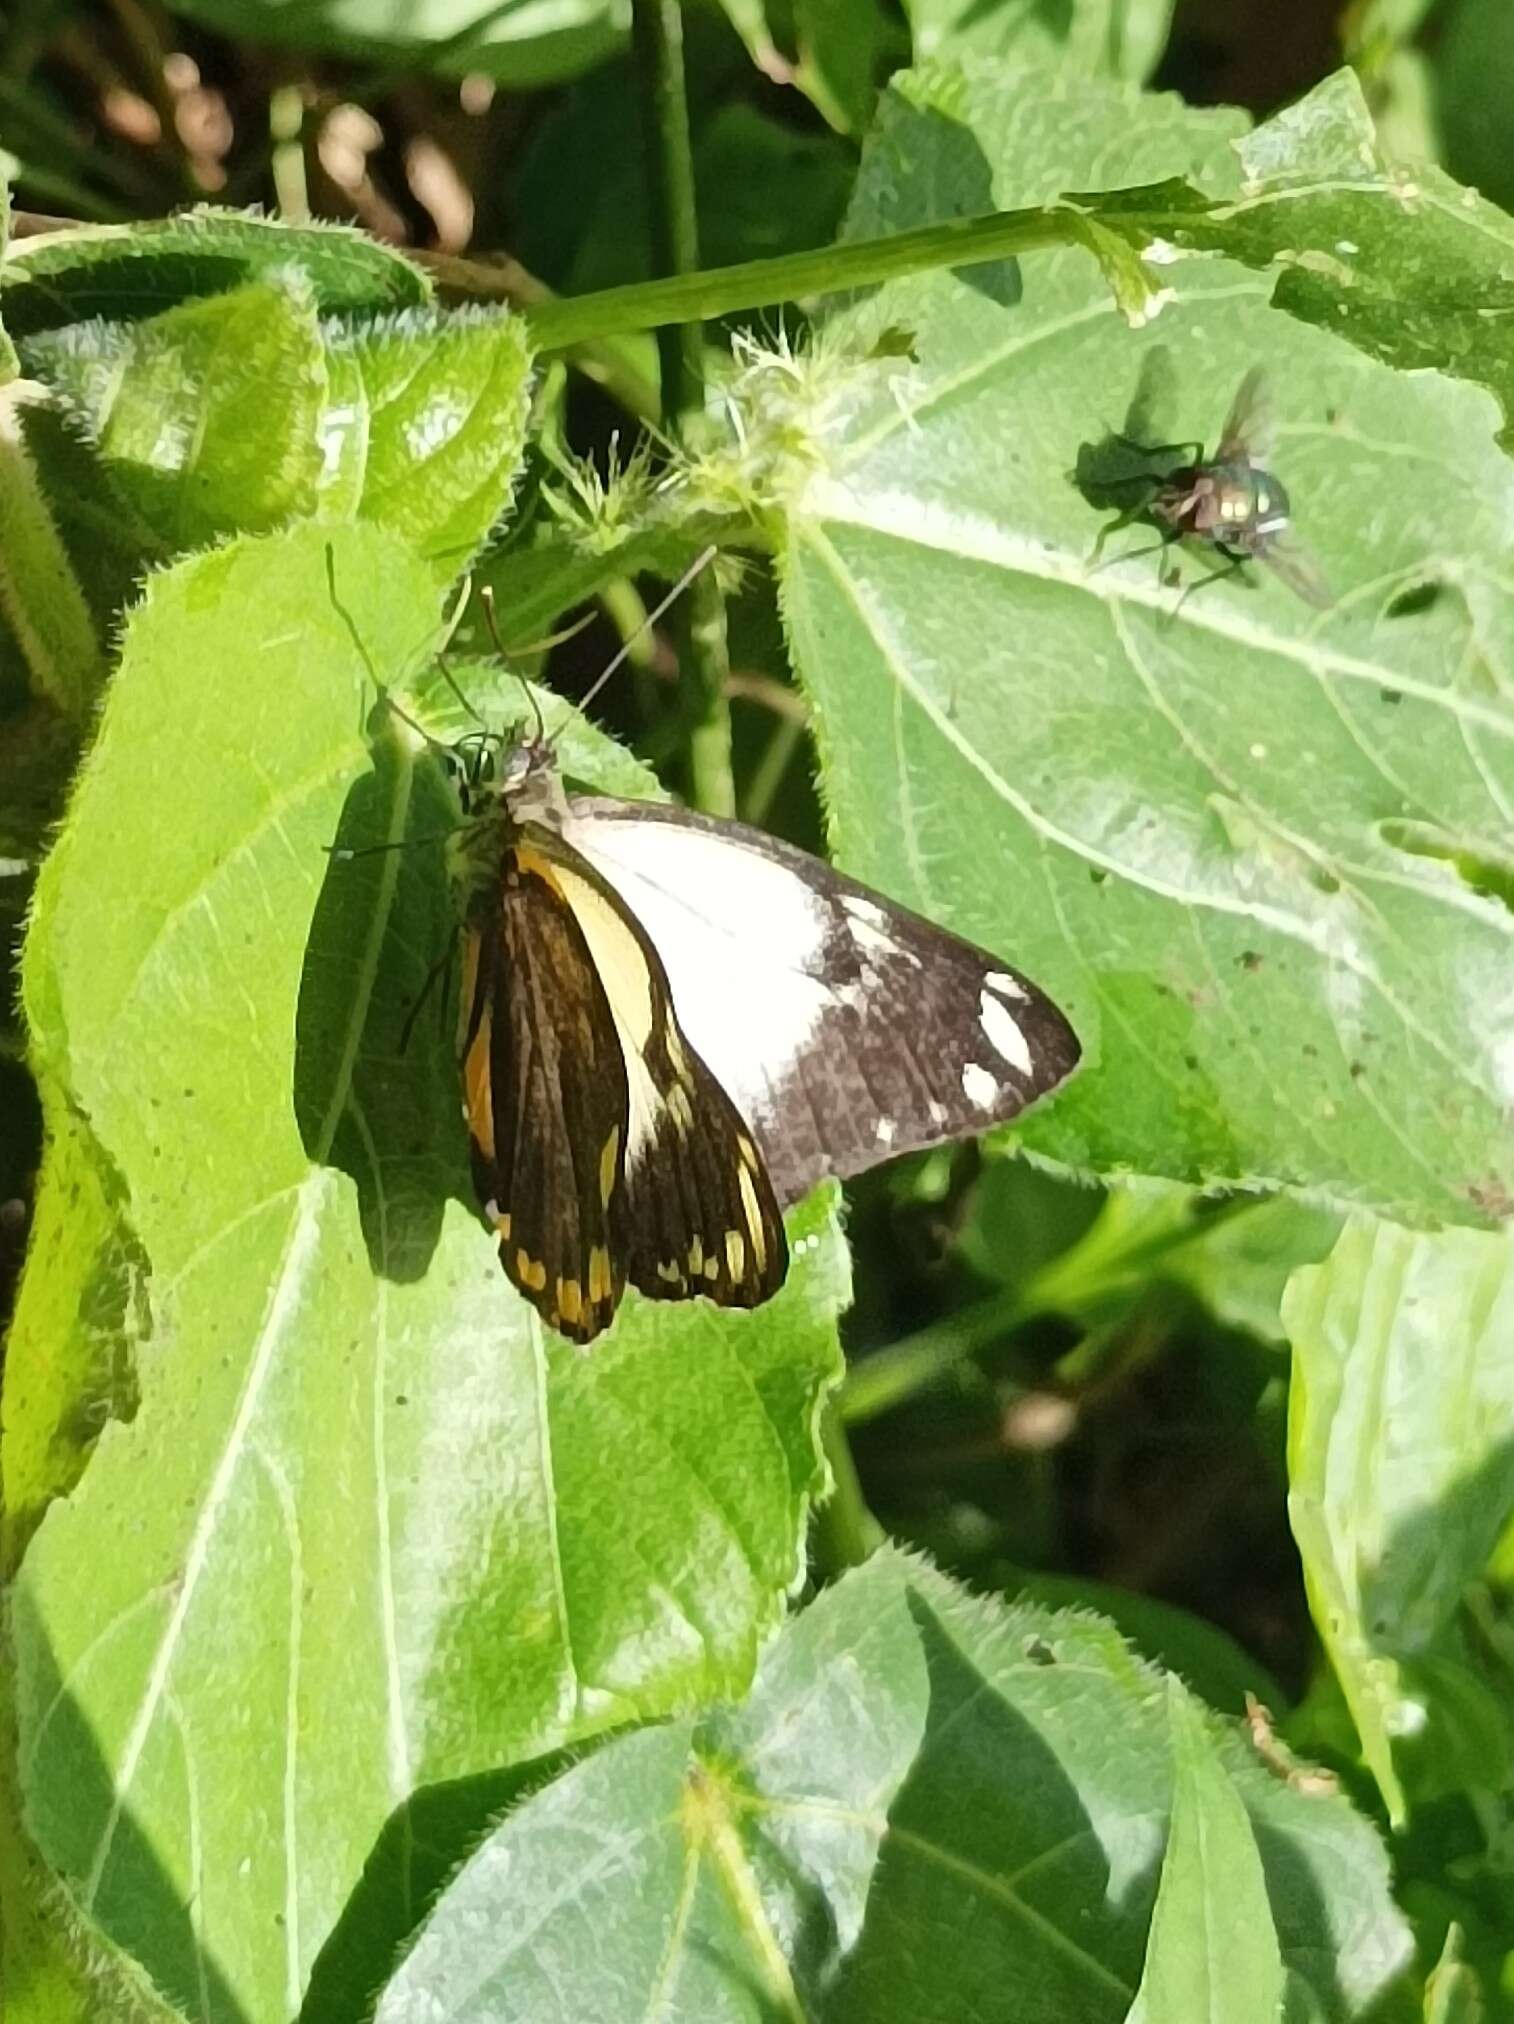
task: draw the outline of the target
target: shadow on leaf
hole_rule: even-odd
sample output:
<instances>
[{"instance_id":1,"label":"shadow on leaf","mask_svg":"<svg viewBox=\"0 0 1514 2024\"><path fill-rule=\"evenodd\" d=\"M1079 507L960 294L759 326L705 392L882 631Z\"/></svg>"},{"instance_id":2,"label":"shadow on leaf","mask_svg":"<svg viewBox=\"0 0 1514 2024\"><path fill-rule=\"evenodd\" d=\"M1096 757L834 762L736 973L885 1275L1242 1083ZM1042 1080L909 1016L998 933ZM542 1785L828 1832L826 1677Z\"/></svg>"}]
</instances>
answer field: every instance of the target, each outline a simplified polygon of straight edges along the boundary
<instances>
[{"instance_id":1,"label":"shadow on leaf","mask_svg":"<svg viewBox=\"0 0 1514 2024\"><path fill-rule=\"evenodd\" d=\"M433 763L382 729L372 739L373 770L353 783L346 799L312 920L302 971L296 1026L294 1104L302 1142L312 1162L338 1167L357 1183L363 1234L374 1273L391 1281L411 1282L423 1277L434 1251L449 1196L474 1208L451 1030L457 978L447 957L455 915L440 842L457 818L444 782Z\"/></svg>"},{"instance_id":2,"label":"shadow on leaf","mask_svg":"<svg viewBox=\"0 0 1514 2024\"><path fill-rule=\"evenodd\" d=\"M163 1868L151 1843L134 1824L130 1788L121 1793L101 1754L93 1726L61 1678L48 1632L23 1583L14 1588L12 1626L18 1675L31 1716L20 1766L20 1787L29 1827L83 1909L107 1936L147 1970L156 1988L185 2014L209 2024L253 2024L248 2013L205 1945L193 1900ZM189 1741L177 1720L164 1728L167 1749L187 1754Z\"/></svg>"}]
</instances>

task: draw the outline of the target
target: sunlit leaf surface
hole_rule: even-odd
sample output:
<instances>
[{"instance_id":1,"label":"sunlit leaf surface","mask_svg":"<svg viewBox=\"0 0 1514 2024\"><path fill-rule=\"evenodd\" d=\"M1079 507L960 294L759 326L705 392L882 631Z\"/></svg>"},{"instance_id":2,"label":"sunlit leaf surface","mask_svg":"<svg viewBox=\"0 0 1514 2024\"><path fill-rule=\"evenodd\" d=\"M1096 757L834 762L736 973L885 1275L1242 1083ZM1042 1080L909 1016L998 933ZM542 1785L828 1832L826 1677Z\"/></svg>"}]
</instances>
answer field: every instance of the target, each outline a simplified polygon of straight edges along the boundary
<instances>
[{"instance_id":1,"label":"sunlit leaf surface","mask_svg":"<svg viewBox=\"0 0 1514 2024\"><path fill-rule=\"evenodd\" d=\"M1365 1756L1394 1814L1404 1812L1404 1783L1394 1750L1410 1753L1409 1782L1431 1792L1455 1783L1500 1787L1514 1758L1507 1663L1462 1642L1458 1616L1468 1586L1480 1578L1514 1503L1514 1276L1509 1238L1461 1230L1423 1236L1358 1217L1346 1228L1325 1262L1296 1272L1282 1314L1296 1354L1290 1409L1290 1512L1317 1621L1359 1728Z\"/></svg>"},{"instance_id":2,"label":"sunlit leaf surface","mask_svg":"<svg viewBox=\"0 0 1514 2024\"><path fill-rule=\"evenodd\" d=\"M1387 1895L1385 1855L1372 1830L1340 1799L1295 1791L1189 1706L1175 1742L1161 1680L1094 1619L971 1599L943 1578L889 1550L818 1599L767 1653L747 1704L614 1741L526 1801L481 1845L443 1896L378 2006L377 2024L508 2024L564 2015L596 2024L648 2016L698 2023L820 2017L846 2024L919 2024L920 2018L1014 2018L1028 2024L1122 2024L1135 1997L1157 1894L1229 1893L1228 1911L1208 1935L1189 1923L1183 1990L1242 1966L1296 1977L1305 2016L1358 2017L1408 1963L1408 1934ZM1272 2015L1255 2009L1156 2012L1168 2024ZM1262 1920L1238 1956L1232 1919ZM1206 1873L1198 1840L1209 1844L1223 1870Z\"/></svg>"},{"instance_id":3,"label":"sunlit leaf surface","mask_svg":"<svg viewBox=\"0 0 1514 2024\"><path fill-rule=\"evenodd\" d=\"M1207 258L1170 267L1174 298L1143 331L1127 329L1086 257L1065 252L888 286L828 327L815 413L818 471L794 480L781 568L793 649L816 708L833 837L847 867L1014 960L1064 1003L1086 1046L1083 1072L1026 1130L1032 1145L1082 1167L1304 1187L1330 1204L1475 1223L1503 1214L1514 1191L1514 921L1503 896L1514 855L1514 597L1506 563L1514 528L1514 471L1496 447L1497 410L1483 391L1426 374L1404 377L1268 306L1271 277ZM1223 171L1234 122L1104 86L1063 84L1028 93L1014 75L988 66L922 71L894 82L864 168L849 227L857 235L1090 186ZM1214 552L1166 557L1180 582L1164 581L1149 521L1112 531L1139 446L1217 439L1233 392L1256 360L1271 367L1279 429L1271 457L1335 600L1321 613L1263 568L1200 586ZM878 331L911 330L915 359L864 365Z\"/></svg>"},{"instance_id":4,"label":"sunlit leaf surface","mask_svg":"<svg viewBox=\"0 0 1514 2024\"><path fill-rule=\"evenodd\" d=\"M435 844L338 863L325 847L435 837L450 817L434 764L394 719L375 723L362 648L388 678L422 688L440 617L430 572L380 530L304 530L223 548L156 579L132 621L87 774L43 879L25 965L27 1002L48 1103L83 1112L120 1186L146 1266L134 1416L105 1425L76 1489L48 1511L24 1558L15 1595L23 1787L32 1834L87 1911L196 2017L253 2024L294 2014L311 1968L387 1817L417 1786L512 1762L617 1722L745 1689L760 1638L798 1577L805 1506L821 1480L814 1425L820 1391L834 1376L844 1268L823 1202L794 1217L795 1266L782 1296L752 1316L637 1304L591 1356L547 1337L504 1280L471 1196L450 1037L426 1015L401 1051L406 1012L447 936L450 905ZM26 1279L17 1331L37 1315L72 1364L45 1255ZM564 751L571 771L611 786L636 770L604 743L576 735Z\"/></svg>"}]
</instances>

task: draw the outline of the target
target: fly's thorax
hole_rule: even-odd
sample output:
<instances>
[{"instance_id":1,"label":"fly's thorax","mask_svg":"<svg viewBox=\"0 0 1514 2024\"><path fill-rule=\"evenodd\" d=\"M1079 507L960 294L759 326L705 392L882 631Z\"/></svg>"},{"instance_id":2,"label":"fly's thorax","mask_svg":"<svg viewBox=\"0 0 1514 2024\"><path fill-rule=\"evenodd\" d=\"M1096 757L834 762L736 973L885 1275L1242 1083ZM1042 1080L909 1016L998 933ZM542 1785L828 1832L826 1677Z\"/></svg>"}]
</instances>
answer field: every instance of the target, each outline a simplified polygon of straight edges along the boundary
<instances>
[{"instance_id":1,"label":"fly's thorax","mask_svg":"<svg viewBox=\"0 0 1514 2024\"><path fill-rule=\"evenodd\" d=\"M1254 473L1254 517L1258 532L1272 536L1282 532L1290 525L1291 508L1288 496L1281 482L1269 472L1257 469Z\"/></svg>"}]
</instances>

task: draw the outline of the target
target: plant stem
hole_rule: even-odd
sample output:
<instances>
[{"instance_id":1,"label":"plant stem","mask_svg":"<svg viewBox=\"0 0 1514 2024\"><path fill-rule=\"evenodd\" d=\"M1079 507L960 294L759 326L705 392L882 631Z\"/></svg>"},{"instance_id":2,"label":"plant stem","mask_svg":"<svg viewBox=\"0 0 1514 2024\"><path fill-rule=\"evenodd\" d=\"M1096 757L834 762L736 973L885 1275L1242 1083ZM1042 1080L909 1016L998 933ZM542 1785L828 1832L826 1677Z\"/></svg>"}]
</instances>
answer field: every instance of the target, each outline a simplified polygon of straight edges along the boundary
<instances>
[{"instance_id":1,"label":"plant stem","mask_svg":"<svg viewBox=\"0 0 1514 2024\"><path fill-rule=\"evenodd\" d=\"M871 1355L848 1370L837 1404L837 1418L849 1427L875 1418L933 1383L978 1350L994 1342L1026 1318L1027 1311L1023 1293L1013 1290L999 1293L927 1327Z\"/></svg>"},{"instance_id":2,"label":"plant stem","mask_svg":"<svg viewBox=\"0 0 1514 2024\"><path fill-rule=\"evenodd\" d=\"M654 269L667 278L693 277L699 265L696 200L683 64L680 0L632 0L633 45L639 78ZM729 665L724 598L713 572L706 569L694 583L680 619L681 709L689 731L689 790L692 803L703 812L728 817L735 814L729 702L726 692ZM703 333L697 313L684 323L658 329L662 418L667 435L676 440L698 419L703 410Z\"/></svg>"},{"instance_id":3,"label":"plant stem","mask_svg":"<svg viewBox=\"0 0 1514 2024\"><path fill-rule=\"evenodd\" d=\"M900 233L617 287L577 298L558 297L525 309L536 347L555 351L591 339L762 307L789 300L872 286L907 274L998 260L1033 249L1086 244L1088 215L1055 205L947 221Z\"/></svg>"},{"instance_id":4,"label":"plant stem","mask_svg":"<svg viewBox=\"0 0 1514 2024\"><path fill-rule=\"evenodd\" d=\"M505 301L530 316L534 330L534 313L558 300L547 285L511 257L499 254L484 262L417 249L410 257L433 277L445 298L469 301ZM575 368L597 384L630 413L647 424L660 420L659 392L636 359L638 331L603 343L590 339L560 347Z\"/></svg>"},{"instance_id":5,"label":"plant stem","mask_svg":"<svg viewBox=\"0 0 1514 2024\"><path fill-rule=\"evenodd\" d=\"M821 1571L834 1574L862 1563L883 1540L884 1532L865 1504L856 1466L841 1418L833 1403L826 1413L822 1426L822 1445L833 1476L833 1493L816 1512L813 1544L815 1562Z\"/></svg>"},{"instance_id":6,"label":"plant stem","mask_svg":"<svg viewBox=\"0 0 1514 2024\"><path fill-rule=\"evenodd\" d=\"M679 0L632 0L633 47L640 91L644 158L654 273L663 278L691 276L698 270L697 214L683 62L682 21ZM663 418L672 425L701 406L703 397L702 336L697 313L659 331Z\"/></svg>"}]
</instances>

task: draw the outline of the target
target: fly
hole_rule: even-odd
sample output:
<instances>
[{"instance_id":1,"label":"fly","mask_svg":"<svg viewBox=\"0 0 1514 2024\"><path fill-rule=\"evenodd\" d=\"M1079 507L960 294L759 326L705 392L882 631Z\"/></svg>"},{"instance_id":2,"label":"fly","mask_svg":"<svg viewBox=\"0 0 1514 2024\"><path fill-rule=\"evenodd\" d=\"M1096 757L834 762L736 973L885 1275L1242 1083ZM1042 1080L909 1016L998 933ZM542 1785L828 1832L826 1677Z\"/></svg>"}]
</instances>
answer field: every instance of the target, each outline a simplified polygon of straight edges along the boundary
<instances>
[{"instance_id":1,"label":"fly","mask_svg":"<svg viewBox=\"0 0 1514 2024\"><path fill-rule=\"evenodd\" d=\"M1265 464L1271 453L1273 430L1265 369L1259 366L1248 371L1235 396L1213 456L1204 458L1202 442L1126 446L1149 458L1179 455L1189 460L1139 474L1146 481L1143 495L1105 533L1143 517L1157 523L1163 548L1182 538L1206 543L1222 560L1200 583L1230 575L1250 562L1262 562L1307 603L1323 608L1332 601L1322 573L1294 536L1291 504L1283 484Z\"/></svg>"}]
</instances>

